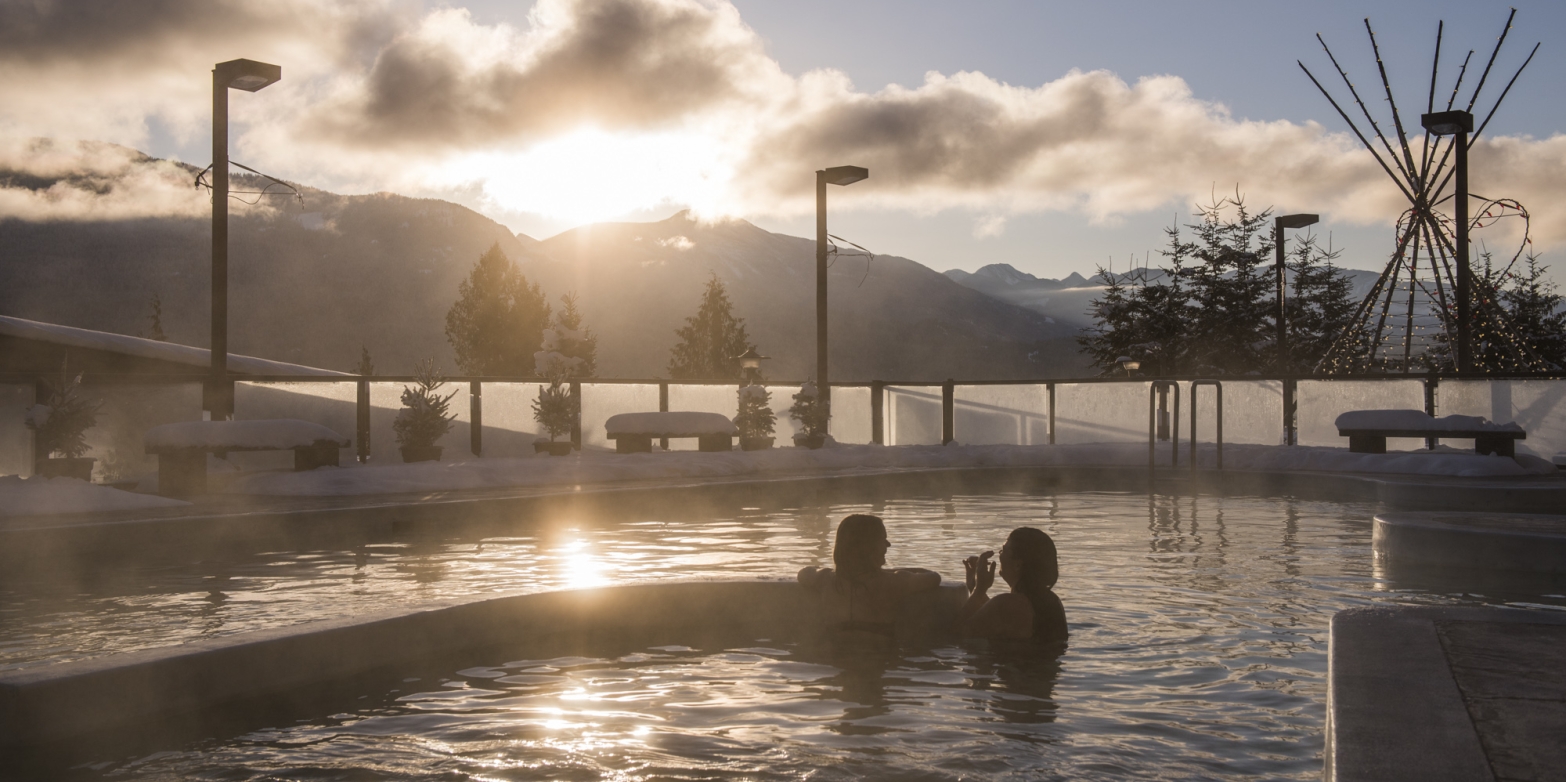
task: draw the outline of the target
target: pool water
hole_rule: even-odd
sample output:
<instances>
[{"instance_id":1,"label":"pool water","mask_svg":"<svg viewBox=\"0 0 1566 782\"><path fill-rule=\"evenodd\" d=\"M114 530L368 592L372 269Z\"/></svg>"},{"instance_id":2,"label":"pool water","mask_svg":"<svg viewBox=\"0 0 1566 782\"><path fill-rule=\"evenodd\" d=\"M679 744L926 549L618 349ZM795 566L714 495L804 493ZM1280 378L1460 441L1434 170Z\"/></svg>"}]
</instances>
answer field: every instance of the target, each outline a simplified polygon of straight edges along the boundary
<instances>
[{"instance_id":1,"label":"pool water","mask_svg":"<svg viewBox=\"0 0 1566 782\"><path fill-rule=\"evenodd\" d=\"M366 692L352 709L133 758L104 758L78 770L117 779L929 779L1320 778L1329 619L1338 610L1372 603L1509 604L1552 610L1566 607L1566 596L1513 591L1476 594L1423 581L1415 587L1382 577L1370 550L1372 505L1282 499L1082 492L1039 496L1009 494L923 498L687 518L559 519L505 538L388 542L351 551L271 552L222 563L164 566L60 594L13 583L4 596L7 624L25 631L5 641L9 664L25 665L420 601L503 591L638 582L703 575L788 576L804 565L830 564L832 524L848 512L873 512L888 520L891 564L928 567L960 580L962 556L998 546L1015 525L1041 526L1057 541L1071 641L1059 655L1021 656L976 644L902 649L883 657L843 656L783 639L738 639L722 646L639 648L569 659L476 661L481 667L421 676L391 691Z\"/></svg>"}]
</instances>

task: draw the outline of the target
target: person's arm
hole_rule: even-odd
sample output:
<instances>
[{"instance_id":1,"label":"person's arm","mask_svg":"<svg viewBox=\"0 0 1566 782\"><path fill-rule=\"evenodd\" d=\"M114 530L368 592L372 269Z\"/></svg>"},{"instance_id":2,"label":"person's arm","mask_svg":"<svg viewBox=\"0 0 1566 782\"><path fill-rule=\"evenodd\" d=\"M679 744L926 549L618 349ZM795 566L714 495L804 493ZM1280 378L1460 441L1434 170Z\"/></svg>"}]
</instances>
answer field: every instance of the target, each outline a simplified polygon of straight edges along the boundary
<instances>
[{"instance_id":1,"label":"person's arm","mask_svg":"<svg viewBox=\"0 0 1566 782\"><path fill-rule=\"evenodd\" d=\"M959 614L958 621L959 632L965 636L970 634L969 629L970 621L989 601L988 591L993 585L997 565L989 559L993 556L993 551L986 551L978 556L971 556L963 560L965 572L965 582L969 595Z\"/></svg>"},{"instance_id":2,"label":"person's arm","mask_svg":"<svg viewBox=\"0 0 1566 782\"><path fill-rule=\"evenodd\" d=\"M833 572L831 568L827 568L811 566L807 566L799 571L797 575L797 580L801 585L812 589L816 588Z\"/></svg>"},{"instance_id":3,"label":"person's arm","mask_svg":"<svg viewBox=\"0 0 1566 782\"><path fill-rule=\"evenodd\" d=\"M918 592L936 588L941 584L942 578L940 574L931 570L920 568L898 568L891 571L897 580L898 588L904 593Z\"/></svg>"}]
</instances>

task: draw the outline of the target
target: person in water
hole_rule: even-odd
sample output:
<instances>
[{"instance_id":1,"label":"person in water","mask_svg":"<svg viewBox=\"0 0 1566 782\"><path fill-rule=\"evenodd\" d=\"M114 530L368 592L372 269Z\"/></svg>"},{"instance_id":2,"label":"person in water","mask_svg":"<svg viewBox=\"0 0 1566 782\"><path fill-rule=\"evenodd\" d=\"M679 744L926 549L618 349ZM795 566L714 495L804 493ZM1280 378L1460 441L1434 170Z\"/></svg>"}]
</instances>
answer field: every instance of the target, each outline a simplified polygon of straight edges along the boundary
<instances>
[{"instance_id":1,"label":"person in water","mask_svg":"<svg viewBox=\"0 0 1566 782\"><path fill-rule=\"evenodd\" d=\"M930 570L915 568L885 568L886 553L890 545L882 519L872 515L854 514L843 519L838 527L833 554L834 568L804 567L798 574L798 582L818 595L827 628L839 632L866 632L889 636L893 634L893 618L898 615L902 599L909 594L939 587L941 576Z\"/></svg>"},{"instance_id":2,"label":"person in water","mask_svg":"<svg viewBox=\"0 0 1566 782\"><path fill-rule=\"evenodd\" d=\"M991 599L987 593L994 583L997 569L992 550L964 559L965 575L969 596L960 613L959 624L963 635L993 639L1033 639L1047 642L1065 640L1068 633L1063 605L1052 589L1058 578L1058 565L1055 544L1046 533L1036 528L1021 527L1012 531L999 555L999 574L1012 590Z\"/></svg>"}]
</instances>

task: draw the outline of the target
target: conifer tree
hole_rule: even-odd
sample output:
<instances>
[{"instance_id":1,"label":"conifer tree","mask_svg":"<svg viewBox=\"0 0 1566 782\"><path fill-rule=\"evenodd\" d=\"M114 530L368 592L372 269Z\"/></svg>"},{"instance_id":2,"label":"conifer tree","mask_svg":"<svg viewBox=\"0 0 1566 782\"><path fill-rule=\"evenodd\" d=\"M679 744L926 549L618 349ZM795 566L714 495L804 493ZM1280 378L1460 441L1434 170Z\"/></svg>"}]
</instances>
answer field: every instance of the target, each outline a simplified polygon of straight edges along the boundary
<instances>
[{"instance_id":1,"label":"conifer tree","mask_svg":"<svg viewBox=\"0 0 1566 782\"><path fill-rule=\"evenodd\" d=\"M1538 256L1530 251L1526 258L1522 272L1512 272L1507 286L1501 293L1500 298L1516 331L1535 354L1558 369L1566 369L1566 309L1562 308L1563 297L1557 290L1557 286L1545 276L1548 267L1539 263Z\"/></svg>"},{"instance_id":2,"label":"conifer tree","mask_svg":"<svg viewBox=\"0 0 1566 782\"><path fill-rule=\"evenodd\" d=\"M162 317L161 299L159 293L153 293L150 302L151 313L148 318L150 322L148 338L157 341L167 341L167 337L163 329L161 321Z\"/></svg>"},{"instance_id":3,"label":"conifer tree","mask_svg":"<svg viewBox=\"0 0 1566 782\"><path fill-rule=\"evenodd\" d=\"M361 346L361 356L358 363L352 371L355 374L363 376L373 376L375 373L375 368L369 352L366 346Z\"/></svg>"},{"instance_id":4,"label":"conifer tree","mask_svg":"<svg viewBox=\"0 0 1566 782\"><path fill-rule=\"evenodd\" d=\"M675 331L681 341L672 348L668 372L673 379L732 379L740 376L740 364L736 358L754 346L749 342L743 319L734 317L731 304L721 281L713 274L707 283L697 315L686 319L686 326Z\"/></svg>"},{"instance_id":5,"label":"conifer tree","mask_svg":"<svg viewBox=\"0 0 1566 782\"><path fill-rule=\"evenodd\" d=\"M1353 281L1332 263L1342 254L1338 250L1320 248L1316 235L1308 235L1297 240L1290 254L1289 268L1293 273L1291 296L1287 299L1289 340L1288 363L1277 369L1285 374L1307 374L1313 372L1320 361L1335 344L1339 346L1338 355L1346 357L1355 352L1363 353L1366 340L1349 332L1358 303L1353 294Z\"/></svg>"},{"instance_id":6,"label":"conifer tree","mask_svg":"<svg viewBox=\"0 0 1566 782\"><path fill-rule=\"evenodd\" d=\"M561 309L555 316L554 329L560 335L558 352L568 358L577 360L570 375L579 378L590 378L596 375L596 352L597 338L591 328L582 326L582 318L576 306L578 296L572 292L561 296Z\"/></svg>"},{"instance_id":7,"label":"conifer tree","mask_svg":"<svg viewBox=\"0 0 1566 782\"><path fill-rule=\"evenodd\" d=\"M545 327L549 324L551 311L542 291L536 283L531 284L496 243L478 258L468 278L458 285L459 297L446 315L446 334L455 351L458 365L466 375L527 376L533 373L534 357Z\"/></svg>"}]
</instances>

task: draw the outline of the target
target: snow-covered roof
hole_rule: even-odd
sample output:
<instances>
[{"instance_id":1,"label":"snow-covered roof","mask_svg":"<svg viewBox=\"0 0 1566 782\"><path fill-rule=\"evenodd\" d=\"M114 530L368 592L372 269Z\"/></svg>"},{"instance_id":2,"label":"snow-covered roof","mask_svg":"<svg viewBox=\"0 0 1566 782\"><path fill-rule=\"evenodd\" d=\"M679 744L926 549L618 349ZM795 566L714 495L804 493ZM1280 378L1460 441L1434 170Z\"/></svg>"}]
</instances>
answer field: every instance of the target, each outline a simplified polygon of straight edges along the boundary
<instances>
[{"instance_id":1,"label":"snow-covered roof","mask_svg":"<svg viewBox=\"0 0 1566 782\"><path fill-rule=\"evenodd\" d=\"M613 438L622 435L638 435L684 437L697 437L711 435L735 435L739 430L729 418L717 413L705 412L645 412L641 413L626 413L610 416L605 423L608 437Z\"/></svg>"},{"instance_id":2,"label":"snow-covered roof","mask_svg":"<svg viewBox=\"0 0 1566 782\"><path fill-rule=\"evenodd\" d=\"M1335 425L1340 430L1372 430L1438 432L1472 431L1523 432L1522 428L1516 423L1496 424L1483 417L1477 416L1451 415L1440 417L1432 417L1420 410L1406 409L1366 410L1345 412L1336 418Z\"/></svg>"},{"instance_id":3,"label":"snow-covered roof","mask_svg":"<svg viewBox=\"0 0 1566 782\"><path fill-rule=\"evenodd\" d=\"M320 441L332 441L345 448L351 441L328 428L315 423L292 419L267 420L193 421L156 426L144 434L144 445L148 454L181 449L280 450L311 446Z\"/></svg>"},{"instance_id":4,"label":"snow-covered roof","mask_svg":"<svg viewBox=\"0 0 1566 782\"><path fill-rule=\"evenodd\" d=\"M205 368L210 366L210 350L137 337L39 322L8 316L0 316L0 335L32 340L70 347L96 350ZM234 354L228 354L228 369L233 374L268 375L351 376L342 372Z\"/></svg>"}]
</instances>

